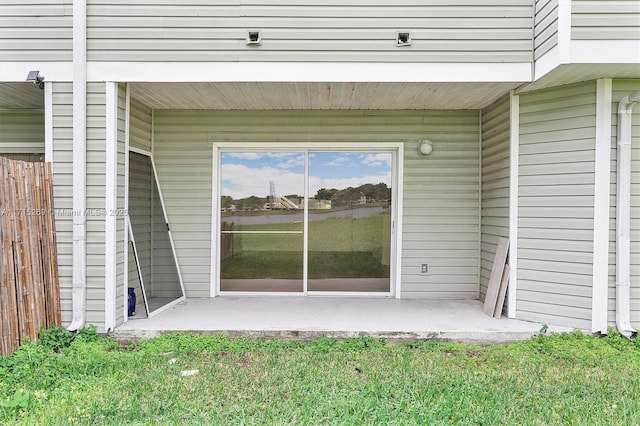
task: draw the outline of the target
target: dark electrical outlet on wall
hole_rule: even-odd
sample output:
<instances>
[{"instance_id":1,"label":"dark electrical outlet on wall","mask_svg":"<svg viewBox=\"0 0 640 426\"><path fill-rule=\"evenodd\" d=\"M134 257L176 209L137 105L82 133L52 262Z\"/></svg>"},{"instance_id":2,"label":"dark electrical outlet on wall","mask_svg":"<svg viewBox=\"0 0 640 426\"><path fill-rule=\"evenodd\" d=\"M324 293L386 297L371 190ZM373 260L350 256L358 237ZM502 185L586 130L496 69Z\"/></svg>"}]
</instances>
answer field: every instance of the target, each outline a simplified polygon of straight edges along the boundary
<instances>
[{"instance_id":1,"label":"dark electrical outlet on wall","mask_svg":"<svg viewBox=\"0 0 640 426\"><path fill-rule=\"evenodd\" d=\"M421 263L423 264L420 264L420 274L423 275L428 275L429 273L429 264L425 263Z\"/></svg>"}]
</instances>

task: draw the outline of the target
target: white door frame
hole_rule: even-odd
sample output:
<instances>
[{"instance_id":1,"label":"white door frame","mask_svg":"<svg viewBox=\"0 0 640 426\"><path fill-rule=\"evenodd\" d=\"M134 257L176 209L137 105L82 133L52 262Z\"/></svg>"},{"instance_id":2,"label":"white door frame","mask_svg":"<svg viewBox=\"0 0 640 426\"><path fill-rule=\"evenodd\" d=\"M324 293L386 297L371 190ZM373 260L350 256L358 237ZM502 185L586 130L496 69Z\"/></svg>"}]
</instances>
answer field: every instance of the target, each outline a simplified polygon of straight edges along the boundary
<instances>
[{"instance_id":1,"label":"white door frame","mask_svg":"<svg viewBox=\"0 0 640 426\"><path fill-rule=\"evenodd\" d=\"M212 183L211 246L210 297L225 295L268 296L302 296L332 296L391 297L400 298L401 294L402 203L403 197L403 184L402 180L404 152L404 144L395 142L262 142L213 142ZM392 174L391 239L390 292L331 292L307 291L307 267L305 258L303 275L304 291L292 293L286 292L221 292L219 271L220 257L220 186L221 178L220 155L222 151L247 152L269 152L276 151L304 153L307 161L309 153L314 151L349 152L387 152L392 154ZM307 252L307 242L308 210L305 202L304 217L304 251ZM305 166L305 197L308 197L308 170Z\"/></svg>"}]
</instances>

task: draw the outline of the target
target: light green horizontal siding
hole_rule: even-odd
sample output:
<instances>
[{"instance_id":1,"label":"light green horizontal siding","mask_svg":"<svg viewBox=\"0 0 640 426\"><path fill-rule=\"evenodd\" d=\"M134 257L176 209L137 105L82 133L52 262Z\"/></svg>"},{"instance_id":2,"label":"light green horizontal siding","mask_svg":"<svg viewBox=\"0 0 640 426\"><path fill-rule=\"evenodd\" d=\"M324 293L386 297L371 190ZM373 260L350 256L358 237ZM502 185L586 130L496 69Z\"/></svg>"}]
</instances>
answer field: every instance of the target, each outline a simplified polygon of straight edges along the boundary
<instances>
[{"instance_id":1,"label":"light green horizontal siding","mask_svg":"<svg viewBox=\"0 0 640 426\"><path fill-rule=\"evenodd\" d=\"M509 238L509 204L510 182L509 176L510 164L510 97L506 96L482 112L482 214L480 299L484 300L492 268L499 237Z\"/></svg>"},{"instance_id":2,"label":"light green horizontal siding","mask_svg":"<svg viewBox=\"0 0 640 426\"><path fill-rule=\"evenodd\" d=\"M631 178L631 282L631 318L632 324L636 329L640 329L640 107L637 103L633 109L632 128L632 155ZM612 135L610 209L609 280L608 319L611 326L615 326L615 307L616 301L615 297L616 267L616 225L615 221L616 213L616 186L617 124L617 110L619 101L625 96L640 89L640 80L613 80L612 109Z\"/></svg>"},{"instance_id":3,"label":"light green horizontal siding","mask_svg":"<svg viewBox=\"0 0 640 426\"><path fill-rule=\"evenodd\" d=\"M231 0L221 1L189 0L185 2L174 0L88 0L88 58L92 61L372 61L389 62L530 62L532 46L532 4L530 0L484 1L453 0L446 2L433 0L404 2L347 0L338 2L289 0L240 2ZM395 47L395 33L404 30L412 31L413 44L409 47ZM262 30L262 45L248 47L244 41L248 29Z\"/></svg>"},{"instance_id":4,"label":"light green horizontal siding","mask_svg":"<svg viewBox=\"0 0 640 426\"><path fill-rule=\"evenodd\" d=\"M593 269L593 200L595 164L595 116L596 106L595 81L545 90L520 96L519 212L517 310L517 318L584 329L591 327L591 300Z\"/></svg>"},{"instance_id":5,"label":"light green horizontal siding","mask_svg":"<svg viewBox=\"0 0 640 426\"><path fill-rule=\"evenodd\" d=\"M131 102L129 143L130 147L141 149L150 152L152 151L151 142L151 136L152 116L151 109L132 98Z\"/></svg>"},{"instance_id":6,"label":"light green horizontal siding","mask_svg":"<svg viewBox=\"0 0 640 426\"><path fill-rule=\"evenodd\" d=\"M538 59L558 44L558 0L537 0L535 3L534 34L534 59Z\"/></svg>"},{"instance_id":7,"label":"light green horizontal siding","mask_svg":"<svg viewBox=\"0 0 640 426\"><path fill-rule=\"evenodd\" d=\"M476 299L478 290L479 246L479 117L477 111L440 111L428 112L406 111L287 111L275 112L155 111L154 157L188 298L209 296L210 281L212 158L212 143L221 141L244 142L333 142L338 146L343 142L370 142L374 147L377 142L405 142L404 195L404 229L402 253L402 296L408 298L443 298ZM417 153L417 139L428 138L434 140L434 152L428 157ZM419 263L429 262L431 275L419 276Z\"/></svg>"},{"instance_id":8,"label":"light green horizontal siding","mask_svg":"<svg viewBox=\"0 0 640 426\"><path fill-rule=\"evenodd\" d=\"M52 87L53 135L53 143L54 147L53 160L54 205L56 209L72 212L73 206L72 196L73 192L72 183L72 141L73 137L72 122L73 109L72 104L72 83L53 83ZM72 302L71 298L72 278L72 216L58 215L56 219L56 230L61 298L62 321L64 325L68 325L72 318Z\"/></svg>"},{"instance_id":9,"label":"light green horizontal siding","mask_svg":"<svg viewBox=\"0 0 640 426\"><path fill-rule=\"evenodd\" d=\"M126 86L118 84L117 136L117 160L116 183L117 187L116 191L116 208L120 211L124 211L125 207L126 163L126 125L127 123ZM125 216L119 214L116 218L116 326L124 322L126 313L124 310L125 303L125 299L127 292L125 282L125 269L127 265L125 261L125 247L123 243L125 240L125 233L128 232Z\"/></svg>"},{"instance_id":10,"label":"light green horizontal siding","mask_svg":"<svg viewBox=\"0 0 640 426\"><path fill-rule=\"evenodd\" d=\"M12 110L0 110L0 154L5 153L44 153L44 113L42 109L14 109Z\"/></svg>"},{"instance_id":11,"label":"light green horizontal siding","mask_svg":"<svg viewBox=\"0 0 640 426\"><path fill-rule=\"evenodd\" d=\"M106 126L105 105L105 83L91 83L87 87L87 210L96 214L88 214L86 218L86 276L86 320L88 324L95 324L100 331L104 331L105 310L105 215L96 212L105 210L105 130ZM72 85L68 83L53 83L53 123L54 193L56 209L73 212L73 127ZM72 246L72 215L58 215L56 221L62 313L63 323L70 323L72 315L72 302L71 298L73 257Z\"/></svg>"},{"instance_id":12,"label":"light green horizontal siding","mask_svg":"<svg viewBox=\"0 0 640 426\"><path fill-rule=\"evenodd\" d=\"M105 142L106 134L106 88L104 83L88 83L87 88L87 178L87 210L95 211L106 208L106 146ZM95 324L99 330L104 330L105 308L105 215L88 215L87 220L87 231L86 235L87 243L87 291L86 298L87 302L86 317L87 323Z\"/></svg>"},{"instance_id":13,"label":"light green horizontal siding","mask_svg":"<svg viewBox=\"0 0 640 426\"><path fill-rule=\"evenodd\" d=\"M640 40L640 0L617 0L613 1L599 0L572 0L572 22L571 37L575 40Z\"/></svg>"},{"instance_id":14,"label":"light green horizontal siding","mask_svg":"<svg viewBox=\"0 0 640 426\"><path fill-rule=\"evenodd\" d=\"M0 4L0 57L4 61L67 61L72 59L72 0L3 0Z\"/></svg>"}]
</instances>

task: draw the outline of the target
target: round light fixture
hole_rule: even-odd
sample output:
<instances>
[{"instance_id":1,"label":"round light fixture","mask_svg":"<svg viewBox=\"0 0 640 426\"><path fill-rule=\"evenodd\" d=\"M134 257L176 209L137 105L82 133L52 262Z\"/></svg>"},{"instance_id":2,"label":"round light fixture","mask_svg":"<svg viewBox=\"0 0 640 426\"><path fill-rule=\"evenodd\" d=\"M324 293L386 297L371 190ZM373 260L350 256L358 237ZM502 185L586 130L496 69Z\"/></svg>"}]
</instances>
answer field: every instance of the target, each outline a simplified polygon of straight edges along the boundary
<instances>
[{"instance_id":1,"label":"round light fixture","mask_svg":"<svg viewBox=\"0 0 640 426\"><path fill-rule=\"evenodd\" d=\"M418 145L418 149L420 153L424 155L428 155L432 153L433 149L432 141L430 140L420 140Z\"/></svg>"}]
</instances>

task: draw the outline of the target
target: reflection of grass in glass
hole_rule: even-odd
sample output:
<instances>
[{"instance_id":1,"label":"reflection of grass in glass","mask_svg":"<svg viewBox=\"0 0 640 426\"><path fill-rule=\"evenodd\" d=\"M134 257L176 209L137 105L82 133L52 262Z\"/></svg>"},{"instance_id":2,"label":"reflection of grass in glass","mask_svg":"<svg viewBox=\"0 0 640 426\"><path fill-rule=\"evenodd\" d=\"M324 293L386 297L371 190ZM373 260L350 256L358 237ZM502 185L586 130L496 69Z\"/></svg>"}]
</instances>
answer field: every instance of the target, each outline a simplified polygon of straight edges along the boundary
<instances>
[{"instance_id":1,"label":"reflection of grass in glass","mask_svg":"<svg viewBox=\"0 0 640 426\"><path fill-rule=\"evenodd\" d=\"M333 218L309 222L309 278L328 278L333 277L356 278L389 277L388 261L382 261L389 256L390 222L390 214L378 214L356 219L346 218ZM302 278L302 234L234 234L234 255L222 261L221 270L221 279L241 278L281 278L298 279ZM301 223L285 224L248 225L235 227L240 231L297 231L301 229Z\"/></svg>"},{"instance_id":2,"label":"reflection of grass in glass","mask_svg":"<svg viewBox=\"0 0 640 426\"><path fill-rule=\"evenodd\" d=\"M264 279L269 278L292 279L302 279L303 261L302 256L302 252L280 251L242 251L234 254L234 256L222 261L221 270L221 279Z\"/></svg>"},{"instance_id":3,"label":"reflection of grass in glass","mask_svg":"<svg viewBox=\"0 0 640 426\"><path fill-rule=\"evenodd\" d=\"M309 279L340 278L389 278L389 266L382 264L372 256L371 252L309 252Z\"/></svg>"}]
</instances>

